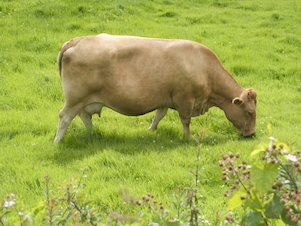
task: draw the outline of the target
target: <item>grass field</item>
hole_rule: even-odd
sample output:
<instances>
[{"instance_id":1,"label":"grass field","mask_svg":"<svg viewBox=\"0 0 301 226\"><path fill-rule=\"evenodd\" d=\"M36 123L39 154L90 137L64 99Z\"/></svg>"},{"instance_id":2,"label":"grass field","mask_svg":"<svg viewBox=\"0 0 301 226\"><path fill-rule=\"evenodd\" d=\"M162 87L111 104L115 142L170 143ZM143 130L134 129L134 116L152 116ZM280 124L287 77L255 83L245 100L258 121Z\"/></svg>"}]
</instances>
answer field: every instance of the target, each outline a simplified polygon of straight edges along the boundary
<instances>
[{"instance_id":1,"label":"grass field","mask_svg":"<svg viewBox=\"0 0 301 226\"><path fill-rule=\"evenodd\" d=\"M193 179L189 171L194 168L196 144L193 140L187 141L183 140L181 123L176 112L169 110L167 117L162 120L157 131L153 133L147 130L153 113L138 117L126 117L105 108L101 118L93 118L94 128L91 136L78 118L71 124L62 143L56 146L52 142L56 131L58 110L63 106L63 96L56 63L57 54L62 43L77 36L105 33L154 37L188 39L203 43L214 51L227 69L242 86L256 88L258 95L257 124L257 136L253 139L241 139L236 130L219 109L213 108L205 115L192 119L192 130L195 135L201 128L205 128L202 157L203 164L201 184L205 197L204 209L209 219L213 219L217 210L222 208L224 199L222 194L224 190L217 161L228 151L239 152L245 159L258 143L268 140L267 125L271 123L274 136L299 148L301 147L301 59L301 2L296 0L246 0L242 1L226 0L156 0L149 1L135 0L93 0L81 1L1 0L0 5L0 153L0 198L11 192L18 194L20 203L29 208L36 206L44 196L41 184L45 175L49 175L54 186L69 180L73 176L79 175L79 168L89 167L86 190L88 197L105 207L103 212L108 213L114 210L127 211L119 195L120 189L125 188L138 197L148 192L152 192L164 203L168 203L169 196L178 185L189 186Z\"/></svg>"}]
</instances>

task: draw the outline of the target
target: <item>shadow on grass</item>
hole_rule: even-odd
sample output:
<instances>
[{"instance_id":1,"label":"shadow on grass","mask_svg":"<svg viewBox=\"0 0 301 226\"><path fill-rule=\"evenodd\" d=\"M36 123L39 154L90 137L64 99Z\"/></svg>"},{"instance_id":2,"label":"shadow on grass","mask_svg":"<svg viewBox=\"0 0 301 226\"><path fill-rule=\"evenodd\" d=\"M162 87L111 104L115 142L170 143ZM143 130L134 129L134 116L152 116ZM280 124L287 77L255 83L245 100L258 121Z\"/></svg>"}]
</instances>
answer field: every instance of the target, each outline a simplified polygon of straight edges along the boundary
<instances>
[{"instance_id":1,"label":"shadow on grass","mask_svg":"<svg viewBox=\"0 0 301 226\"><path fill-rule=\"evenodd\" d=\"M61 144L57 144L58 151L54 156L54 161L60 164L64 164L103 152L105 150L110 150L128 155L134 155L143 152L167 152L177 148L178 149L196 146L196 142L192 139L187 140L182 138L179 131L169 128L160 128L155 132L147 131L125 134L127 133L102 132L94 129L90 134L88 131L80 131L78 130L70 132L65 137Z\"/></svg>"},{"instance_id":2,"label":"shadow on grass","mask_svg":"<svg viewBox=\"0 0 301 226\"><path fill-rule=\"evenodd\" d=\"M105 132L95 129L90 133L87 131L77 129L69 132L61 143L57 145L58 152L54 156L54 160L56 163L65 165L73 161L79 160L103 152L104 150L118 152L127 155L133 155L144 152L168 152L177 149L183 149L183 151L189 148L196 148L198 143L192 138L187 140L182 137L182 132L174 128L160 127L157 131L153 132L145 130L127 133L115 131L110 132L106 131ZM201 142L204 146L212 146L224 144L231 139L237 139L236 134L218 134L214 133L205 137Z\"/></svg>"},{"instance_id":3,"label":"shadow on grass","mask_svg":"<svg viewBox=\"0 0 301 226\"><path fill-rule=\"evenodd\" d=\"M65 137L62 143L58 144L59 151L72 150L85 151L92 147L100 150L105 149L113 149L125 154L134 154L138 152L161 150L163 146L166 151L183 146L186 147L192 145L197 145L193 134L192 138L188 139L183 138L181 132L171 128L161 128L154 132L146 130L146 131L129 134L123 133L106 133L99 131L94 131L90 133L86 131L75 131ZM234 132L233 134L217 133L211 133L202 139L201 143L207 146L219 145L227 142L231 139L240 140L246 140Z\"/></svg>"}]
</instances>

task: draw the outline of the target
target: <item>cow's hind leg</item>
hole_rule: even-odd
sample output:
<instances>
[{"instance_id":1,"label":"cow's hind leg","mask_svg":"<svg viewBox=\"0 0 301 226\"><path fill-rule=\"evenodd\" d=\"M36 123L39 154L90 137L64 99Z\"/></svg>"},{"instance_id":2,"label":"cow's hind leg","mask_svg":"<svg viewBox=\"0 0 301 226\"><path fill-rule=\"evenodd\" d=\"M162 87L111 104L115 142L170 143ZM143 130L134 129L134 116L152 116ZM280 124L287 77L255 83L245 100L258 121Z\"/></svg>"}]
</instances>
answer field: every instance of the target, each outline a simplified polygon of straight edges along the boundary
<instances>
[{"instance_id":1,"label":"cow's hind leg","mask_svg":"<svg viewBox=\"0 0 301 226\"><path fill-rule=\"evenodd\" d=\"M78 114L80 118L84 124L87 129L90 130L91 130L93 126L92 121L92 115L88 113L83 109L78 113L80 114Z\"/></svg>"},{"instance_id":2,"label":"cow's hind leg","mask_svg":"<svg viewBox=\"0 0 301 226\"><path fill-rule=\"evenodd\" d=\"M149 130L153 131L157 129L158 124L162 118L166 115L168 108L161 108L157 110L155 115L149 128Z\"/></svg>"},{"instance_id":3,"label":"cow's hind leg","mask_svg":"<svg viewBox=\"0 0 301 226\"><path fill-rule=\"evenodd\" d=\"M104 104L98 103L91 103L82 108L78 115L80 115L79 116L88 130L92 129L93 126L92 121L92 115L94 114L98 114L100 118L101 114L101 112L103 105Z\"/></svg>"},{"instance_id":4,"label":"cow's hind leg","mask_svg":"<svg viewBox=\"0 0 301 226\"><path fill-rule=\"evenodd\" d=\"M65 105L61 110L59 113L59 120L57 132L54 141L56 143L60 141L61 141L67 129L71 122L81 109L81 106L71 106L73 107L67 106Z\"/></svg>"}]
</instances>

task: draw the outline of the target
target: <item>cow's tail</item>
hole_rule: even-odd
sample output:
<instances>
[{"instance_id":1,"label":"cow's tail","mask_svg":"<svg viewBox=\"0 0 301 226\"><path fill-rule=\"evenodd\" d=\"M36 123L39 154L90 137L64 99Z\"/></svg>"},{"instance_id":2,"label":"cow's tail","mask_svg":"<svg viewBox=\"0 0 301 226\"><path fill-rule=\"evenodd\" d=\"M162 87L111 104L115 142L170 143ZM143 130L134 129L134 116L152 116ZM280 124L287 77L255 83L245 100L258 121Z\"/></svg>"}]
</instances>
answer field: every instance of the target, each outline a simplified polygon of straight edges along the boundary
<instances>
[{"instance_id":1,"label":"cow's tail","mask_svg":"<svg viewBox=\"0 0 301 226\"><path fill-rule=\"evenodd\" d=\"M58 57L57 62L60 76L61 78L62 70L62 61L64 53L70 48L71 48L77 45L77 44L80 40L82 38L78 37L80 38L75 38L63 44L58 55Z\"/></svg>"}]
</instances>

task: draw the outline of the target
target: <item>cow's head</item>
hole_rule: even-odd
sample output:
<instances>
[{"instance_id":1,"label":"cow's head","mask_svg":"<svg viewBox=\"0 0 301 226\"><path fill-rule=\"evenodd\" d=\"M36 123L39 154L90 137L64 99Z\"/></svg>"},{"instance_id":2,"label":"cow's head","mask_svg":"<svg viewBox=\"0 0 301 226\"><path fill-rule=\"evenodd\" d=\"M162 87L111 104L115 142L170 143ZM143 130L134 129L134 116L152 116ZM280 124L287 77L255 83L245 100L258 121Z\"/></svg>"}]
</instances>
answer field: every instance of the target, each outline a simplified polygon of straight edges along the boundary
<instances>
[{"instance_id":1,"label":"cow's head","mask_svg":"<svg viewBox=\"0 0 301 226\"><path fill-rule=\"evenodd\" d=\"M232 100L232 104L225 113L227 117L234 125L240 132L242 136L247 137L251 137L249 136L255 135L256 123L256 91L251 88L247 88L249 89L244 89L240 96L236 97Z\"/></svg>"}]
</instances>

